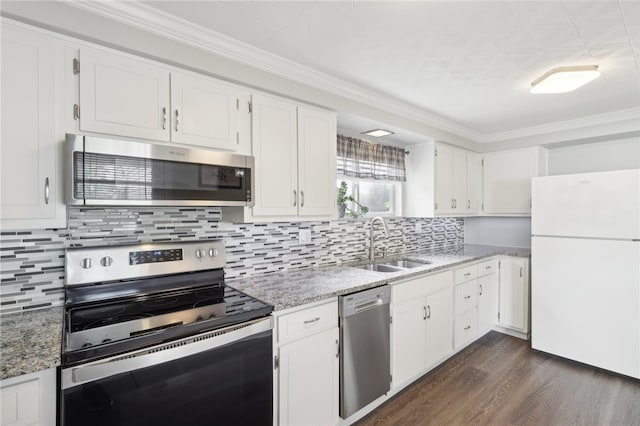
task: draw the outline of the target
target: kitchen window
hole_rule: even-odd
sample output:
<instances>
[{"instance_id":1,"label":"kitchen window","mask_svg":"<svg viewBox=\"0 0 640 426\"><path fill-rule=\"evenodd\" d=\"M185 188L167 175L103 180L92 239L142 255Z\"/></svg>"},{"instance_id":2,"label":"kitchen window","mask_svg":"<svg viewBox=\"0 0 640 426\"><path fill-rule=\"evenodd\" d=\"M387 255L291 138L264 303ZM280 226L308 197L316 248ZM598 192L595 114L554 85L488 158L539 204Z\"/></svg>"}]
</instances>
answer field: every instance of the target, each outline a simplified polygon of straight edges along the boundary
<instances>
[{"instance_id":1,"label":"kitchen window","mask_svg":"<svg viewBox=\"0 0 640 426\"><path fill-rule=\"evenodd\" d=\"M337 142L337 184L338 188L343 180L348 184L347 195L351 195L359 203L369 209L366 216L399 216L401 201L401 182L406 180L405 163L406 152L401 148L371 143L360 139L338 135ZM355 206L348 206L353 210Z\"/></svg>"}]
</instances>

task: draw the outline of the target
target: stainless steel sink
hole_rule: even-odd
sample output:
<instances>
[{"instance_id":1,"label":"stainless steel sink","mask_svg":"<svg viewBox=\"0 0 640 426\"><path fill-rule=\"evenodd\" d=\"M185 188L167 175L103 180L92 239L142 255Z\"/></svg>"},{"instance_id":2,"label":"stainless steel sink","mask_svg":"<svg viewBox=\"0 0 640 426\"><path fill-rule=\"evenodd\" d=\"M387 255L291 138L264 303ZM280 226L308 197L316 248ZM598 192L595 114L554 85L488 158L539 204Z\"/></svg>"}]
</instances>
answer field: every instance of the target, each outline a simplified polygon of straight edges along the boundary
<instances>
[{"instance_id":1,"label":"stainless steel sink","mask_svg":"<svg viewBox=\"0 0 640 426\"><path fill-rule=\"evenodd\" d=\"M354 266L357 268L371 271L382 272L386 272L386 273L402 271L405 268L396 267L385 264L364 264L366 265Z\"/></svg>"},{"instance_id":2,"label":"stainless steel sink","mask_svg":"<svg viewBox=\"0 0 640 426\"><path fill-rule=\"evenodd\" d=\"M403 259L392 261L383 262L383 264L399 268L406 269L410 269L424 266L429 264L433 262L427 261L420 261L420 262L409 260Z\"/></svg>"},{"instance_id":3,"label":"stainless steel sink","mask_svg":"<svg viewBox=\"0 0 640 426\"><path fill-rule=\"evenodd\" d=\"M367 264L359 266L354 266L357 268L371 271L382 272L396 272L404 270L409 269L415 268L427 265L431 263L430 261L422 261L418 262L404 259L399 259L401 260L387 261L383 263L371 264Z\"/></svg>"}]
</instances>

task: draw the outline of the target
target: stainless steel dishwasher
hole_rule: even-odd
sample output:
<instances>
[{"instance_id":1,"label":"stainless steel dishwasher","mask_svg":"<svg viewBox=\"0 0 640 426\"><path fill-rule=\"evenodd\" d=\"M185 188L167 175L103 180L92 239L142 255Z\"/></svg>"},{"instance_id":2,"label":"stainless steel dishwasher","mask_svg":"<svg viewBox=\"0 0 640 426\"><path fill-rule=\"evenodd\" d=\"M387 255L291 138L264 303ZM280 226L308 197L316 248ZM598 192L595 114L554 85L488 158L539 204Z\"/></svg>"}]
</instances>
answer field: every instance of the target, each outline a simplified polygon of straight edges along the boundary
<instances>
[{"instance_id":1,"label":"stainless steel dishwasher","mask_svg":"<svg viewBox=\"0 0 640 426\"><path fill-rule=\"evenodd\" d=\"M390 389L391 378L390 373L390 289L388 284L368 290L339 297L340 333L341 346L340 369L340 416L345 419L377 398L387 393Z\"/></svg>"}]
</instances>

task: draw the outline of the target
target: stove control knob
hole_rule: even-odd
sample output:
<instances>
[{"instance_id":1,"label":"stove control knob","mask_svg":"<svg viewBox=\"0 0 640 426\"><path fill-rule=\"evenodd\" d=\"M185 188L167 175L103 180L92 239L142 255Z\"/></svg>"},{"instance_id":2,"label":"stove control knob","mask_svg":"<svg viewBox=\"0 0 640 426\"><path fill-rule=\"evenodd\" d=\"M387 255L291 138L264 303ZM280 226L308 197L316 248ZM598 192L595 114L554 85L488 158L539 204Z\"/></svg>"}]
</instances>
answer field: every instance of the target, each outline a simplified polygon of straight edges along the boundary
<instances>
[{"instance_id":1,"label":"stove control knob","mask_svg":"<svg viewBox=\"0 0 640 426\"><path fill-rule=\"evenodd\" d=\"M107 267L111 266L113 262L113 258L109 256L105 256L101 258L100 261L101 266L106 267Z\"/></svg>"},{"instance_id":2,"label":"stove control knob","mask_svg":"<svg viewBox=\"0 0 640 426\"><path fill-rule=\"evenodd\" d=\"M196 249L195 254L196 258L201 259L204 255L204 251L201 249Z\"/></svg>"},{"instance_id":3,"label":"stove control knob","mask_svg":"<svg viewBox=\"0 0 640 426\"><path fill-rule=\"evenodd\" d=\"M218 256L218 250L213 248L210 248L208 252L209 256L213 258Z\"/></svg>"},{"instance_id":4,"label":"stove control knob","mask_svg":"<svg viewBox=\"0 0 640 426\"><path fill-rule=\"evenodd\" d=\"M85 258L81 260L80 264L83 269L88 269L92 267L92 259L90 258Z\"/></svg>"}]
</instances>

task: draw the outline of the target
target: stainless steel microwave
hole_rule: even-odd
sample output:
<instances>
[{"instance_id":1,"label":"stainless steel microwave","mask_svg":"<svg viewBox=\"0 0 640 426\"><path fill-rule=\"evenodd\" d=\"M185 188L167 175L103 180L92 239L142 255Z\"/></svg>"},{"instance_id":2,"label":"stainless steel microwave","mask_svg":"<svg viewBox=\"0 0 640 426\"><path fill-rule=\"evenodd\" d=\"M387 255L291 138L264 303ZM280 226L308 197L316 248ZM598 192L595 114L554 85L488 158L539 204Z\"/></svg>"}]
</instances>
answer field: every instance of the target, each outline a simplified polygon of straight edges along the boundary
<instances>
[{"instance_id":1,"label":"stainless steel microwave","mask_svg":"<svg viewBox=\"0 0 640 426\"><path fill-rule=\"evenodd\" d=\"M66 168L67 178L66 198L69 205L103 206L137 205L175 206L253 206L254 157L206 150L70 134L66 134L65 148L68 164Z\"/></svg>"}]
</instances>

